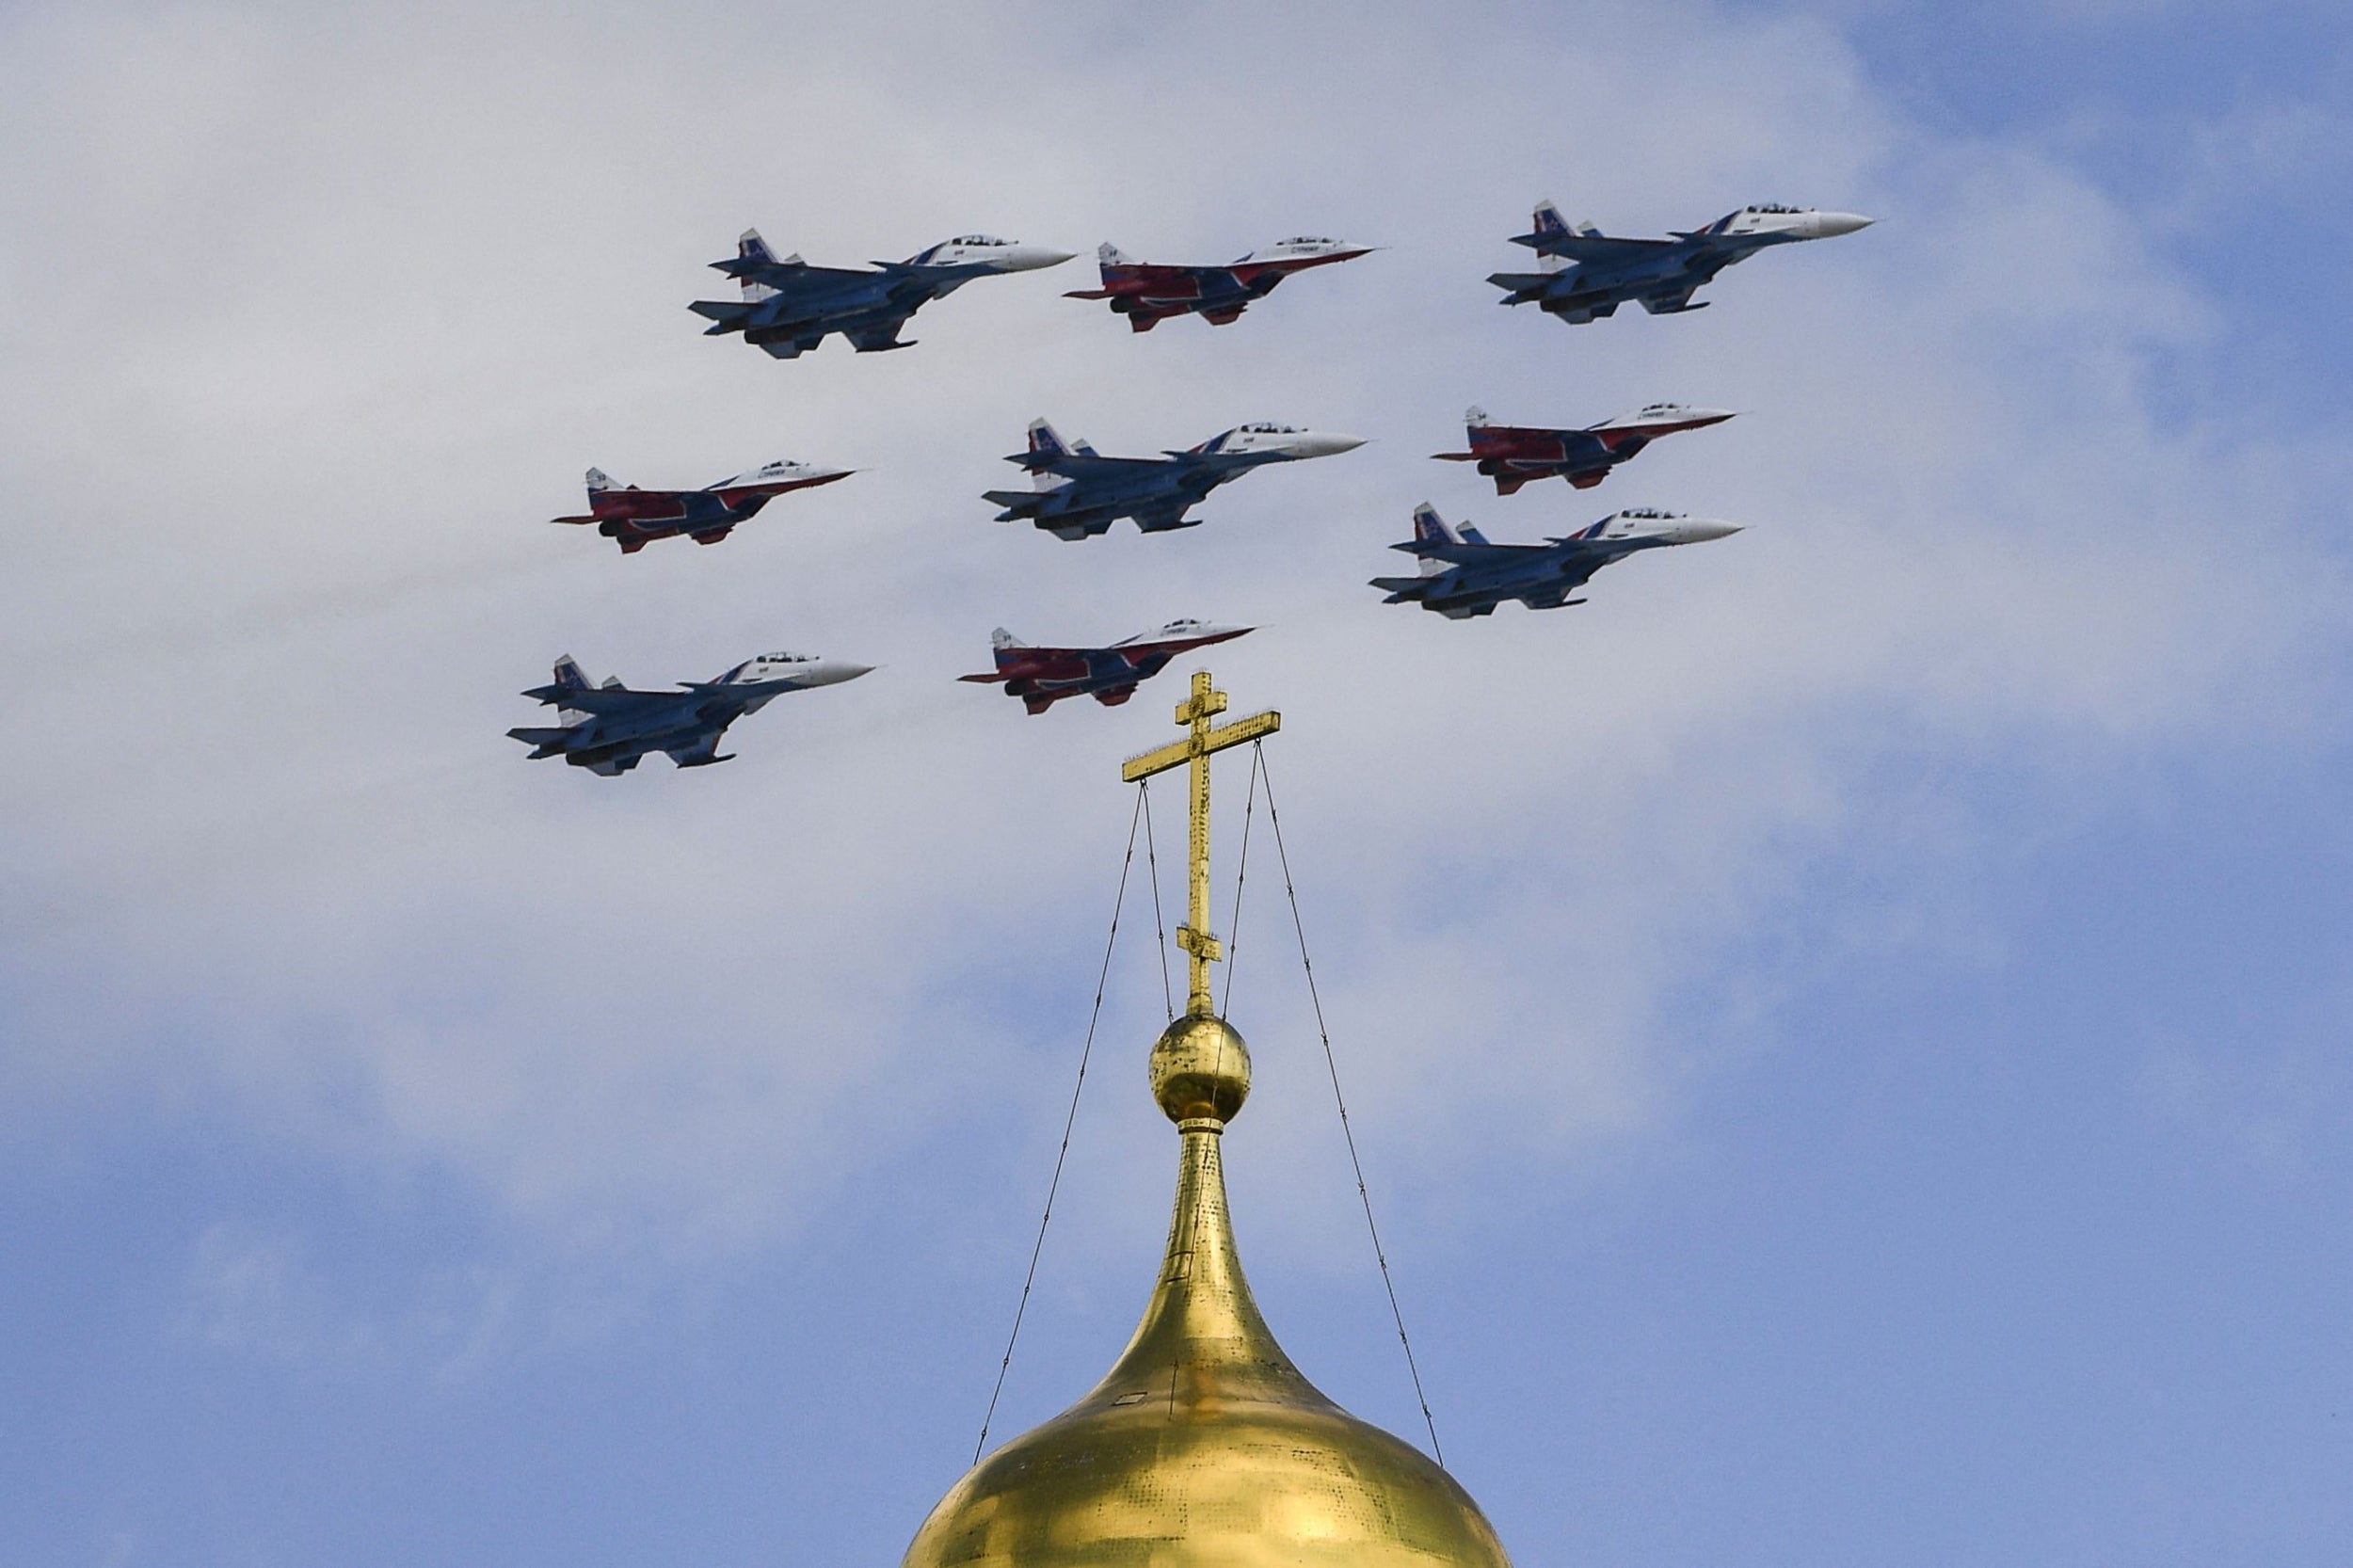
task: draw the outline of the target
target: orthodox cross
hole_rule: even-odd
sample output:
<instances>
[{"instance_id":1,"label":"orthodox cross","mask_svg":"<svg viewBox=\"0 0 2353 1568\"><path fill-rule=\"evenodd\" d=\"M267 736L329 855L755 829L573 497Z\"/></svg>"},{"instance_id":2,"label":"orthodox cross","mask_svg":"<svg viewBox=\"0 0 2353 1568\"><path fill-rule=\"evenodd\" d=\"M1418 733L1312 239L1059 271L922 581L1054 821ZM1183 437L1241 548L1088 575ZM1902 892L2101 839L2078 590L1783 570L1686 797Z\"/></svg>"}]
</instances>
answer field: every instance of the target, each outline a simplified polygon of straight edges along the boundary
<instances>
[{"instance_id":1,"label":"orthodox cross","mask_svg":"<svg viewBox=\"0 0 2353 1568\"><path fill-rule=\"evenodd\" d=\"M1212 1010L1208 964L1224 956L1223 943L1209 932L1209 757L1216 752L1277 731L1281 721L1279 712L1268 711L1213 728L1211 717L1226 710L1227 695L1214 689L1211 674L1202 669L1193 674L1190 698L1175 709L1175 721L1190 730L1183 739L1128 760L1122 766L1122 781L1133 783L1185 763L1190 765L1189 861L1190 865L1189 919L1178 930L1177 943L1189 955L1190 973L1188 1016L1209 1016Z\"/></svg>"}]
</instances>

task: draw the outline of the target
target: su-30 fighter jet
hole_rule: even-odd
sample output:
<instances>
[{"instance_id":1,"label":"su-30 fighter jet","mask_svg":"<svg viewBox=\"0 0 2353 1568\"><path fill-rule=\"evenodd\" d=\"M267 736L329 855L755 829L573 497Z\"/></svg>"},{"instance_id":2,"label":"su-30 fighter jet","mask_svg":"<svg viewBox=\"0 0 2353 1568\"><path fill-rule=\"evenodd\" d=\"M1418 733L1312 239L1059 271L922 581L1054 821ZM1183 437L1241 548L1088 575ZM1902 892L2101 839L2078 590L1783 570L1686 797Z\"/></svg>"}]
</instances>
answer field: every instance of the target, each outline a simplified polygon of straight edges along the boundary
<instances>
[{"instance_id":1,"label":"su-30 fighter jet","mask_svg":"<svg viewBox=\"0 0 2353 1568\"><path fill-rule=\"evenodd\" d=\"M1372 248L1314 236L1294 236L1222 266L1140 264L1108 242L1098 248L1101 288L1068 292L1065 297L1109 300L1112 312L1128 317L1134 332L1147 331L1163 318L1195 312L1213 325L1233 323L1250 304L1271 293L1289 275L1307 268L1349 260L1367 254Z\"/></svg>"},{"instance_id":2,"label":"su-30 fighter jet","mask_svg":"<svg viewBox=\"0 0 2353 1568\"><path fill-rule=\"evenodd\" d=\"M1065 443L1043 418L1031 424L1027 451L1004 458L1031 472L1036 488L1032 492L989 490L983 497L1004 508L996 520L1027 520L1064 540L1080 540L1104 533L1118 518L1131 518L1145 534L1198 525L1183 514L1214 488L1261 466L1344 453L1365 443L1357 437L1309 431L1282 424L1249 424L1225 431L1186 451L1168 451L1159 457L1104 457L1083 440Z\"/></svg>"},{"instance_id":3,"label":"su-30 fighter jet","mask_svg":"<svg viewBox=\"0 0 2353 1568\"><path fill-rule=\"evenodd\" d=\"M996 671L959 677L964 681L1002 684L1007 695L1020 698L1031 714L1042 713L1061 698L1090 695L1106 707L1126 703L1141 682L1158 674L1176 657L1190 650L1241 636L1255 629L1214 627L1196 620L1179 618L1156 632L1142 633L1102 648L1046 648L1025 644L1000 627L992 633Z\"/></svg>"},{"instance_id":4,"label":"su-30 fighter jet","mask_svg":"<svg viewBox=\"0 0 2353 1568\"><path fill-rule=\"evenodd\" d=\"M1504 305L1533 303L1571 326L1613 314L1620 305L1634 300L1651 313L1675 313L1705 307L1691 302L1691 294L1728 266L1769 246L1850 233L1875 221L1858 215L1770 205L1745 207L1694 232L1675 232L1667 239L1604 236L1590 220L1569 226L1549 201L1535 208L1533 232L1513 237L1512 243L1534 248L1541 259L1538 273L1495 273L1488 281L1505 291Z\"/></svg>"},{"instance_id":5,"label":"su-30 fighter jet","mask_svg":"<svg viewBox=\"0 0 2353 1568\"><path fill-rule=\"evenodd\" d=\"M897 335L916 310L979 277L1048 267L1071 259L1074 254L973 233L936 245L901 263L876 262L871 271L809 266L798 254L776 259L755 229L740 236L738 256L710 264L742 282L742 302L696 300L688 308L712 323L705 335L739 333L775 358L789 359L818 346L828 333L841 333L859 353L911 347Z\"/></svg>"},{"instance_id":6,"label":"su-30 fighter jet","mask_svg":"<svg viewBox=\"0 0 2353 1568\"><path fill-rule=\"evenodd\" d=\"M1421 576L1410 578L1375 578L1370 584L1387 591L1386 603L1412 602L1453 619L1489 616L1499 602L1514 599L1534 610L1586 602L1567 597L1605 566L1639 551L1721 538L1740 530L1735 525L1644 508L1624 510L1572 535L1531 545L1492 543L1467 522L1457 532L1426 502L1415 511L1415 538L1390 547L1421 557Z\"/></svg>"},{"instance_id":7,"label":"su-30 fighter jet","mask_svg":"<svg viewBox=\"0 0 2353 1568\"><path fill-rule=\"evenodd\" d=\"M1479 472L1493 478L1498 494L1510 495L1529 481L1561 476L1579 489L1598 485L1613 466L1630 459L1657 437L1721 423L1736 416L1731 411L1656 404L1593 426L1563 429L1495 425L1483 409L1474 407L1465 412L1468 451L1433 455L1438 459L1477 462Z\"/></svg>"},{"instance_id":8,"label":"su-30 fighter jet","mask_svg":"<svg viewBox=\"0 0 2353 1568\"><path fill-rule=\"evenodd\" d=\"M698 489L648 491L635 486L618 487L600 469L589 468L585 478L590 514L555 518L555 523L596 524L600 534L615 539L624 553L635 552L652 540L685 534L703 545L717 543L737 524L754 516L775 496L843 479L853 472L779 460Z\"/></svg>"},{"instance_id":9,"label":"su-30 fighter jet","mask_svg":"<svg viewBox=\"0 0 2353 1568\"><path fill-rule=\"evenodd\" d=\"M869 666L779 651L746 660L708 682L686 682L679 692L627 689L616 677L593 687L569 655L556 661L552 683L521 694L559 708L560 727L511 728L508 735L533 746L532 759L562 756L568 763L609 777L630 771L649 752L664 751L681 769L731 760L715 749L729 724L786 693L841 682L870 672Z\"/></svg>"}]
</instances>

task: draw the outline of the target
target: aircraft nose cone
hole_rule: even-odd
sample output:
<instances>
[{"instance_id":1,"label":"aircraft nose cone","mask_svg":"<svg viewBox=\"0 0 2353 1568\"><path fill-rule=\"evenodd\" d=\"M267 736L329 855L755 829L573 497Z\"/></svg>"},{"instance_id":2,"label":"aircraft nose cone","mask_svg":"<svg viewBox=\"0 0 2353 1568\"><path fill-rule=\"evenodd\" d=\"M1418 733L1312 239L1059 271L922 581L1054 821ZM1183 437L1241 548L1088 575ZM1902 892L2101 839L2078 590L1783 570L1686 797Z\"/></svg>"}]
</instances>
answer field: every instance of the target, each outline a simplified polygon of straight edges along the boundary
<instances>
[{"instance_id":1,"label":"aircraft nose cone","mask_svg":"<svg viewBox=\"0 0 2353 1568\"><path fill-rule=\"evenodd\" d=\"M1365 439L1344 434L1317 432L1307 434L1299 440L1297 448L1301 456L1310 457L1336 455L1355 449L1367 443Z\"/></svg>"},{"instance_id":2,"label":"aircraft nose cone","mask_svg":"<svg viewBox=\"0 0 2353 1568\"><path fill-rule=\"evenodd\" d=\"M1001 259L1001 264L1006 270L1032 270L1047 268L1074 259L1075 254L1040 246L1016 245L1008 248Z\"/></svg>"},{"instance_id":3,"label":"aircraft nose cone","mask_svg":"<svg viewBox=\"0 0 2353 1568\"><path fill-rule=\"evenodd\" d=\"M838 683L855 679L872 672L874 666L837 661L828 661L822 664L818 672L818 683L823 684Z\"/></svg>"},{"instance_id":4,"label":"aircraft nose cone","mask_svg":"<svg viewBox=\"0 0 2353 1568\"><path fill-rule=\"evenodd\" d=\"M1869 226L1877 220L1868 216L1844 212L1821 212L1815 215L1814 225L1817 237L1831 237L1853 232Z\"/></svg>"},{"instance_id":5,"label":"aircraft nose cone","mask_svg":"<svg viewBox=\"0 0 2353 1568\"><path fill-rule=\"evenodd\" d=\"M1680 542L1704 542L1725 537L1742 531L1742 526L1711 520L1694 520L1682 525L1678 531L1681 536Z\"/></svg>"}]
</instances>

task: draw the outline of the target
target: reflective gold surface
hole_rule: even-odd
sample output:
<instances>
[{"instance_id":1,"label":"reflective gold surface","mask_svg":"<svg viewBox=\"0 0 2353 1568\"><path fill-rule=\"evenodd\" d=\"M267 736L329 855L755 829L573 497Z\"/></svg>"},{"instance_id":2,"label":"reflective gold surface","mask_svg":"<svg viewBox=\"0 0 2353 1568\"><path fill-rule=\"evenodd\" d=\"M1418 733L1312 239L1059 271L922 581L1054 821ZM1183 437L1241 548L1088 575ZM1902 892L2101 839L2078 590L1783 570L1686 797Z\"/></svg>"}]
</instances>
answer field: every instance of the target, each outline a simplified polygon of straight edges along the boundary
<instances>
[{"instance_id":1,"label":"reflective gold surface","mask_svg":"<svg viewBox=\"0 0 2353 1568\"><path fill-rule=\"evenodd\" d=\"M1186 1016L1172 1022L1152 1047L1147 1067L1155 1098L1171 1120L1181 1123L1197 1117L1229 1121L1244 1102L1250 1087L1251 1064L1247 1048L1239 1032L1220 1017Z\"/></svg>"},{"instance_id":2,"label":"reflective gold surface","mask_svg":"<svg viewBox=\"0 0 2353 1568\"><path fill-rule=\"evenodd\" d=\"M1180 1121L1181 1160L1175 1212L1159 1282L1133 1338L1108 1376L1068 1411L984 1458L936 1508L906 1552L904 1568L1094 1565L1249 1568L1275 1565L1509 1566L1489 1524L1461 1486L1417 1448L1343 1412L1304 1378L1275 1342L1251 1297L1234 1247L1220 1160L1223 1121L1195 1114ZM1154 1051L1154 1090L1171 1114L1211 1101L1238 1108L1248 1083L1247 1048L1215 1017L1193 1017L1174 1024Z\"/></svg>"},{"instance_id":3,"label":"reflective gold surface","mask_svg":"<svg viewBox=\"0 0 2353 1568\"><path fill-rule=\"evenodd\" d=\"M1189 957L1189 1016L1207 1017L1213 1012L1207 965L1225 956L1222 942L1209 931L1209 757L1216 752L1280 730L1280 714L1270 711L1215 727L1210 720L1227 707L1227 695L1215 689L1211 674L1204 670L1193 672L1190 697L1175 709L1175 722L1189 728L1186 738L1128 760L1122 766L1123 782L1135 782L1180 765L1190 766L1188 920L1178 929L1177 943Z\"/></svg>"}]
</instances>

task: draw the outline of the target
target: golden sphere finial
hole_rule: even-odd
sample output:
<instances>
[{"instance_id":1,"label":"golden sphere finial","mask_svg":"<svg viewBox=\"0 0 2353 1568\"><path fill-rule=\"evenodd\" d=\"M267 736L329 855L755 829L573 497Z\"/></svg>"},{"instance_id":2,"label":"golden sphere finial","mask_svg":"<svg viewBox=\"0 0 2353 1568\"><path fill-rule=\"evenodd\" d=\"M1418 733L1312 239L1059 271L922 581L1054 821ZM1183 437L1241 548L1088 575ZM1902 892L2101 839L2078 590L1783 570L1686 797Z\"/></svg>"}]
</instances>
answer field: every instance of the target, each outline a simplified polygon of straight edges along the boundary
<instances>
[{"instance_id":1,"label":"golden sphere finial","mask_svg":"<svg viewBox=\"0 0 2353 1568\"><path fill-rule=\"evenodd\" d=\"M1187 1015L1171 1023L1156 1042L1149 1056L1150 1081L1157 1102L1173 1122L1208 1117L1223 1122L1232 1118L1248 1096L1251 1078L1250 1055L1241 1034L1223 1019L1212 1015Z\"/></svg>"}]
</instances>

